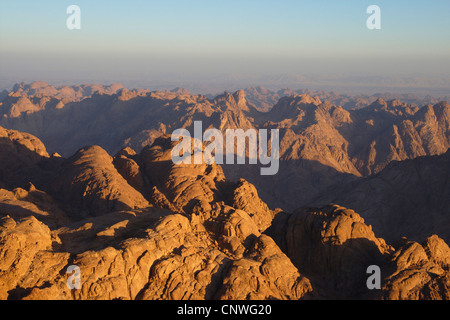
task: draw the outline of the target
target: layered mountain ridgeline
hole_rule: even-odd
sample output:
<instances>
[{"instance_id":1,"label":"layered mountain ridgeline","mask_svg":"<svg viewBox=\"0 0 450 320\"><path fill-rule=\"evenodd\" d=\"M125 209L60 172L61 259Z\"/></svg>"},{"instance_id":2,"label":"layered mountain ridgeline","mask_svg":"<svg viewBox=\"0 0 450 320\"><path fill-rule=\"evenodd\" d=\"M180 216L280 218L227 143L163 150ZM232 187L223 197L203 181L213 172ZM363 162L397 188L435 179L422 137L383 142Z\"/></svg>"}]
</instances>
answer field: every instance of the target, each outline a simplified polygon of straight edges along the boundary
<instances>
[{"instance_id":1,"label":"layered mountain ridgeline","mask_svg":"<svg viewBox=\"0 0 450 320\"><path fill-rule=\"evenodd\" d=\"M36 81L28 84L24 82L15 84L12 89L7 95L11 97L52 97L58 100L62 100L62 103L72 101L78 101L84 99L82 98L91 97L94 93L103 94L115 94L124 88L121 84L104 85L90 84L74 85L68 86L68 85L57 87L54 86L42 81Z\"/></svg>"},{"instance_id":2,"label":"layered mountain ridgeline","mask_svg":"<svg viewBox=\"0 0 450 320\"><path fill-rule=\"evenodd\" d=\"M354 95L345 94L320 90L316 90L302 89L294 90L287 88L275 91L260 86L247 88L245 90L248 102L259 111L268 111L282 98L288 96L305 94L318 97L322 101L327 101L346 110L363 108L371 104L380 98L386 101L395 100L400 100L419 107L428 104L435 104L441 101L449 101L450 97L446 96L438 98L428 95L421 97L411 94L378 93L371 95L364 94Z\"/></svg>"},{"instance_id":3,"label":"layered mountain ridgeline","mask_svg":"<svg viewBox=\"0 0 450 320\"><path fill-rule=\"evenodd\" d=\"M139 153L127 147L111 158L101 146L84 147L68 158L48 154L43 144L32 135L0 128L0 169L0 299L446 299L450 298L450 247L436 235L430 235L421 243L400 239L389 244L376 236L371 227L355 212L337 205L328 205L321 208L302 208L292 213L270 210L259 197L255 186L242 179L236 183L227 181L219 165L175 165L170 159L171 150L176 144L165 135ZM367 267L377 265L382 270L380 290L368 290L367 285ZM81 290L70 290L66 284L70 274L65 274L70 265L79 266L81 274ZM428 161L440 160L431 156Z\"/></svg>"},{"instance_id":4,"label":"layered mountain ridgeline","mask_svg":"<svg viewBox=\"0 0 450 320\"><path fill-rule=\"evenodd\" d=\"M192 94L180 89L173 92L150 92L142 90L128 90L118 86L95 91L81 99L65 100L57 93L41 84L20 85L5 98L0 107L1 118L0 123L4 127L32 133L44 141L49 150L67 157L85 145L101 145L111 156L126 146L139 152L164 134L171 134L175 129L186 128L193 134L193 124L197 119L203 122L203 130L214 127L224 132L228 129L280 129L280 170L276 175L261 177L259 165L224 165L223 169L229 179L236 181L242 177L256 186L262 198L271 208L280 207L287 210L293 210L308 203L312 199L335 185L348 182L380 172L389 162L415 158L419 156L444 154L450 146L450 106L445 102L419 107L396 100L386 101L379 98L364 109L346 110L316 96L294 94L281 98L269 112L260 112L248 102L245 91L241 90L233 94L225 93L213 98ZM46 96L44 92L50 91L53 96ZM117 89L116 94L108 91Z\"/></svg>"}]
</instances>

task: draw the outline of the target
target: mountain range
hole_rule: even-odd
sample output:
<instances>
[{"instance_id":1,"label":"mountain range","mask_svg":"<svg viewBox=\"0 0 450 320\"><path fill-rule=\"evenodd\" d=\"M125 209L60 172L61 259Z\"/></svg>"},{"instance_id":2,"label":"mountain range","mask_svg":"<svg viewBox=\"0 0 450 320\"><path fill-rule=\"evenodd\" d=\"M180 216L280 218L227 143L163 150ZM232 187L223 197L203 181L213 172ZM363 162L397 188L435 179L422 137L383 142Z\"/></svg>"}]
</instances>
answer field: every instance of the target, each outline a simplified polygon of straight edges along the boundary
<instances>
[{"instance_id":1,"label":"mountain range","mask_svg":"<svg viewBox=\"0 0 450 320\"><path fill-rule=\"evenodd\" d=\"M256 188L244 179L235 182L227 181L219 165L175 165L170 160L170 152L175 143L167 136L161 137L138 154L127 147L111 158L105 150L97 146L82 148L69 158L49 156L43 144L35 136L1 128L0 133L1 140L0 239L0 299L235 299L449 299L450 249L440 237L432 234L419 243L402 237L391 243L377 237L372 229L358 213L335 204L314 208L306 207L290 212L272 210L259 198ZM378 265L383 270L382 285L379 290L371 291L366 287L367 267ZM66 284L68 277L65 272L71 264L80 267L82 286L80 290L71 291ZM446 176L438 176L448 182L448 153L445 158L429 157L410 160L431 171L436 162L446 162ZM433 215L426 220L432 225Z\"/></svg>"},{"instance_id":2,"label":"mountain range","mask_svg":"<svg viewBox=\"0 0 450 320\"><path fill-rule=\"evenodd\" d=\"M277 207L292 210L304 205L329 188L380 172L391 162L415 158L419 156L444 154L450 146L450 106L446 101L420 106L396 100L377 99L365 107L347 110L343 107L307 94L292 94L279 99L268 112L261 112L248 100L246 91L242 90L232 93L226 92L213 98L193 94L181 89L169 91L128 90L117 84L109 86L81 86L56 88L42 82L16 85L0 104L0 125L6 128L31 133L43 141L51 153L69 156L83 146L100 145L112 156L126 146L139 152L154 142L156 138L183 127L193 132L193 121L202 121L204 130L214 127L224 132L228 129L280 129L280 170L276 176L260 177L259 169L252 165L222 166L229 180L244 178L257 186L263 200L273 209Z\"/></svg>"},{"instance_id":3,"label":"mountain range","mask_svg":"<svg viewBox=\"0 0 450 320\"><path fill-rule=\"evenodd\" d=\"M119 86L99 86L94 90L88 86L54 91L45 83L19 84L2 99L0 111L0 299L372 299L449 299L450 292L450 234L446 227L449 221L450 106L445 101L419 106L396 100L377 99L364 107L347 109L313 95L302 93L281 97L267 113L257 109L244 90L211 97L191 94L181 89L170 91L129 90ZM253 165L176 164L171 161L171 151L178 144L169 137L175 128L191 128L196 120L203 121L203 128L234 129L280 129L280 172L264 178ZM81 269L82 285L80 291L67 288L67 267L74 264ZM367 288L368 268L375 265L381 269L381 284L378 290Z\"/></svg>"}]
</instances>

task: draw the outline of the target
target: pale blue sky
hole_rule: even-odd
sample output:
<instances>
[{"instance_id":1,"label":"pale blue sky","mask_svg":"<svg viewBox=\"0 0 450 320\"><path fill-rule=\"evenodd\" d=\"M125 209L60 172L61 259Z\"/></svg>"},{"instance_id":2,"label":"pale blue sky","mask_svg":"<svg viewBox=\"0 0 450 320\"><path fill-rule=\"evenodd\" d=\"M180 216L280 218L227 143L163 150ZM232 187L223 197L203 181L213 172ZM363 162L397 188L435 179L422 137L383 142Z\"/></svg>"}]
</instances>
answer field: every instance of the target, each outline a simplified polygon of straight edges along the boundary
<instances>
[{"instance_id":1,"label":"pale blue sky","mask_svg":"<svg viewBox=\"0 0 450 320\"><path fill-rule=\"evenodd\" d=\"M133 79L143 79L159 76L169 79L179 77L184 79L221 76L225 74L244 74L248 76L295 74L347 75L355 74L392 76L414 74L437 76L448 76L450 72L450 1L438 0L425 1L403 0L368 1L364 0L316 1L286 0L130 0L126 1L100 0L40 0L0 0L0 78L73 79L110 79L118 82ZM366 9L371 3L381 7L382 30L371 31L366 28ZM70 31L66 27L66 7L76 3L81 9L81 30Z\"/></svg>"}]
</instances>

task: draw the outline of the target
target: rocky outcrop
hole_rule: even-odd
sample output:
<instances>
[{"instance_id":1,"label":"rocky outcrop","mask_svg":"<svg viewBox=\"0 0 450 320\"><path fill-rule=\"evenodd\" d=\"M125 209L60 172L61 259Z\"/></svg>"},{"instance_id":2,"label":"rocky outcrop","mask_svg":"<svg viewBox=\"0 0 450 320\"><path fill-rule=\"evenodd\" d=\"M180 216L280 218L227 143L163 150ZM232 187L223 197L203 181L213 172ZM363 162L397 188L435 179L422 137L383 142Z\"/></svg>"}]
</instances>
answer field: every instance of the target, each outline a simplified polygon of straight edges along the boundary
<instances>
[{"instance_id":1,"label":"rocky outcrop","mask_svg":"<svg viewBox=\"0 0 450 320\"><path fill-rule=\"evenodd\" d=\"M229 299L445 299L449 297L450 248L438 235L430 236L421 244L405 239L386 243L357 212L338 205L329 205L319 208L303 208L290 213L280 209L273 211L260 199L256 187L242 178L236 183L227 180L219 165L197 164L174 164L171 160L171 149L177 144L167 136L158 138L153 145L138 153L126 148L112 158L99 146L84 147L68 159L47 155L38 140L26 147L33 138L15 133L4 138L5 147L0 153L15 153L34 174L25 178L38 182L40 186L11 187L24 171L11 165L0 189L0 299L66 299L85 300L138 299ZM370 290L367 285L368 266L380 267L380 289ZM68 271L71 266L79 267L81 288L69 288L74 275ZM442 156L413 160L439 163Z\"/></svg>"},{"instance_id":2,"label":"rocky outcrop","mask_svg":"<svg viewBox=\"0 0 450 320\"><path fill-rule=\"evenodd\" d=\"M80 149L75 155L65 161L57 173L53 183L50 187L52 191L62 202L70 204L70 211L75 211L77 215L85 216L86 214L93 215L99 215L107 212L125 210L129 210L148 207L149 204L142 194L128 184L126 180L118 173L113 164L113 159L101 147L95 146Z\"/></svg>"},{"instance_id":3,"label":"rocky outcrop","mask_svg":"<svg viewBox=\"0 0 450 320\"><path fill-rule=\"evenodd\" d=\"M36 173L50 194L36 189L32 184L28 189L0 190L0 212L3 217L0 233L2 287L0 291L0 299L256 299L261 298L298 299L312 296L312 289L307 278L303 277L271 239L260 233L270 224L274 214L258 197L255 187L245 181L236 184L227 182L219 165L175 165L169 159L173 144L167 136L160 139L150 148L138 155L130 149L124 149L113 159L99 146L84 147L68 159L55 157ZM82 288L73 291L66 285L69 279L68 268L74 264L81 270ZM253 279L247 286L240 285L236 279ZM285 268L285 273L278 275L280 266ZM156 207L151 207L146 198Z\"/></svg>"},{"instance_id":4,"label":"rocky outcrop","mask_svg":"<svg viewBox=\"0 0 450 320\"><path fill-rule=\"evenodd\" d=\"M382 239L376 238L370 226L366 225L363 219L353 211L335 205L318 209L303 209L292 214L282 213L278 214L267 233L279 244L281 249L290 257L299 270L310 278L320 295L326 298L330 298L330 294L335 298L349 298L360 297L369 293L365 280L367 276L367 268L371 265L384 265L386 257L394 250Z\"/></svg>"},{"instance_id":5,"label":"rocky outcrop","mask_svg":"<svg viewBox=\"0 0 450 320\"><path fill-rule=\"evenodd\" d=\"M449 255L450 251L448 245L440 238L434 235L421 244L404 239L397 244L396 251L392 258L392 262L394 266L394 272L387 279L382 289L383 293L382 298L392 300L448 300L450 296L449 292L450 286L450 271L448 263Z\"/></svg>"},{"instance_id":6,"label":"rocky outcrop","mask_svg":"<svg viewBox=\"0 0 450 320\"><path fill-rule=\"evenodd\" d=\"M422 244L402 238L395 242L393 246L387 245L383 239L375 237L371 227L365 224L364 220L354 211L335 205L322 208L305 208L294 213L282 213L277 215L272 225L267 232L290 258L299 271L309 279L314 291L319 297L327 299L353 299L424 300L449 299L449 249L446 243L436 235L431 236ZM367 282L371 273L369 272L371 266L377 266L381 272L379 289L369 289Z\"/></svg>"},{"instance_id":7,"label":"rocky outcrop","mask_svg":"<svg viewBox=\"0 0 450 320\"><path fill-rule=\"evenodd\" d=\"M206 208L212 203L224 197L222 185L226 184L224 175L220 166L216 164L209 165L205 163L199 164L177 164L173 163L171 155L172 148L178 143L171 141L170 136L158 138L153 145L143 150L140 157L142 162L144 173L149 177L152 184L167 197L167 198L175 207L184 212L189 212L198 204ZM194 148L194 142L191 147Z\"/></svg>"},{"instance_id":8,"label":"rocky outcrop","mask_svg":"<svg viewBox=\"0 0 450 320\"><path fill-rule=\"evenodd\" d=\"M142 193L145 192L145 178L139 165L136 161L136 153L133 149L129 148L124 148L115 156L113 161L114 165L117 170L125 179L129 184L131 186Z\"/></svg>"},{"instance_id":9,"label":"rocky outcrop","mask_svg":"<svg viewBox=\"0 0 450 320\"><path fill-rule=\"evenodd\" d=\"M55 268L57 269L56 273L65 265L60 263L61 257L53 257L57 259L45 259L53 254L46 254L46 251L51 250L52 244L52 239L50 231L48 227L33 217L28 217L17 221L6 215L1 217L0 224L0 298L5 299L9 297L14 298L19 298L21 293L26 292L25 288L34 287L43 287L48 280L55 281L50 276L55 276ZM57 265L53 265L56 261Z\"/></svg>"},{"instance_id":10,"label":"rocky outcrop","mask_svg":"<svg viewBox=\"0 0 450 320\"><path fill-rule=\"evenodd\" d=\"M275 212L271 211L266 204L259 198L258 193L254 185L243 179L240 179L235 190L233 191L230 202L232 207L243 210L243 211L247 212L258 228L262 232L268 228L271 224L274 217Z\"/></svg>"},{"instance_id":11,"label":"rocky outcrop","mask_svg":"<svg viewBox=\"0 0 450 320\"><path fill-rule=\"evenodd\" d=\"M293 265L291 261L279 248L269 236L263 235L254 241L244 258L230 263L228 273L224 276L223 285L219 292L218 296L222 299L233 300L244 300L248 299L255 300L277 299L282 300L288 299L292 300L305 299L311 299L315 297L310 281L299 273L298 269Z\"/></svg>"},{"instance_id":12,"label":"rocky outcrop","mask_svg":"<svg viewBox=\"0 0 450 320\"><path fill-rule=\"evenodd\" d=\"M18 222L6 216L0 229L2 266L0 275L5 286L0 291L0 298L5 299L164 299L293 299L307 298L312 295L312 288L307 278L303 277L270 237L258 234L255 226L253 230L244 228L246 223L252 223L248 216L246 221L236 222L231 215L227 223L236 230L246 230L236 236L228 231L228 227L219 228L214 236L208 234L202 225L181 215L154 209L144 212L114 213L82 221L56 230L52 232L33 217ZM65 273L70 265L77 265L81 271L81 290L71 290L66 285L70 275ZM224 243L215 241L214 237L221 235L234 238L244 250L238 253L229 251ZM240 239L251 235L255 237L248 243ZM39 274L37 269L42 266L47 269Z\"/></svg>"}]
</instances>

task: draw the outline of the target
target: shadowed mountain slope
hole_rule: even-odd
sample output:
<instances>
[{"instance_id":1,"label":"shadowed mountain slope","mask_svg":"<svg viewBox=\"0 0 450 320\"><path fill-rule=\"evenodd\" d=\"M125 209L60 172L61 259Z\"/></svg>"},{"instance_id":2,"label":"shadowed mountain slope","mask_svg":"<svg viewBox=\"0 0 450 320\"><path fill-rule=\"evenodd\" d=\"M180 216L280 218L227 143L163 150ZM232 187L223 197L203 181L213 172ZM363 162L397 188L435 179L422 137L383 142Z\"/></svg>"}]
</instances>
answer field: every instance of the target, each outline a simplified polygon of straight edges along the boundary
<instances>
[{"instance_id":1,"label":"shadowed mountain slope","mask_svg":"<svg viewBox=\"0 0 450 320\"><path fill-rule=\"evenodd\" d=\"M123 149L112 158L99 146L84 147L67 159L56 156L49 157L42 143L35 137L15 131L2 129L3 137L0 158L10 174L0 176L0 299L245 299L445 299L449 297L450 262L449 257L450 249L441 238L432 234L420 243L402 239L387 244L355 211L335 205L318 208L303 208L291 213L271 209L259 198L257 189L244 179L234 182L228 181L218 165L178 165L168 160L174 144L168 135L161 137L138 154L129 148ZM381 289L373 291L366 288L367 268L375 264L382 269ZM67 268L71 265L79 266L81 274L81 290L69 290ZM442 156L411 160L435 162L445 161ZM16 185L27 182L26 188ZM20 159L20 166L13 162Z\"/></svg>"},{"instance_id":2,"label":"shadowed mountain slope","mask_svg":"<svg viewBox=\"0 0 450 320\"><path fill-rule=\"evenodd\" d=\"M420 107L397 100L386 101L381 98L372 101L366 107L347 111L328 95L317 92L288 92L280 97L268 112L259 112L250 102L252 98L242 90L209 98L180 90L174 92L164 91L128 90L120 86L102 87L82 86L70 89L80 94L63 95L68 89L57 89L44 83L18 84L0 104L0 124L6 128L30 132L44 141L50 151L69 157L81 147L89 145L101 145L111 156L127 146L139 152L158 138L180 128L186 128L193 134L193 121L202 121L203 131L214 127L225 133L227 129L280 129L280 169L278 175L261 178L258 165L223 166L224 174L233 181L243 178L254 184L271 208L280 207L291 210L306 204L312 198L334 186L378 173L392 161L400 161L427 155L437 155L445 153L450 146L450 106L445 101Z\"/></svg>"},{"instance_id":3,"label":"shadowed mountain slope","mask_svg":"<svg viewBox=\"0 0 450 320\"><path fill-rule=\"evenodd\" d=\"M329 203L336 203L356 211L372 225L375 232L387 240L391 241L403 236L411 240L422 241L431 234L437 234L445 240L450 242L450 231L448 227L450 223L450 150L442 156L422 157L411 160L390 163L383 171L371 177L341 186L328 192L312 202L312 205L321 205Z\"/></svg>"}]
</instances>

